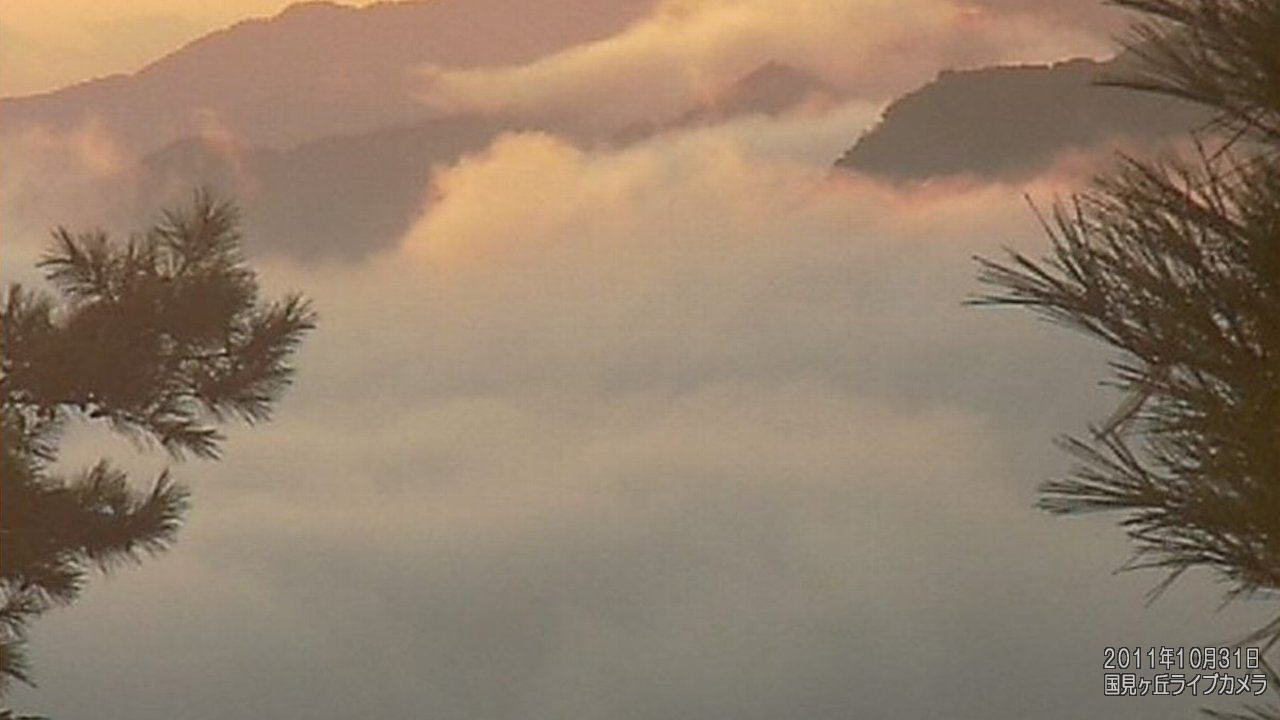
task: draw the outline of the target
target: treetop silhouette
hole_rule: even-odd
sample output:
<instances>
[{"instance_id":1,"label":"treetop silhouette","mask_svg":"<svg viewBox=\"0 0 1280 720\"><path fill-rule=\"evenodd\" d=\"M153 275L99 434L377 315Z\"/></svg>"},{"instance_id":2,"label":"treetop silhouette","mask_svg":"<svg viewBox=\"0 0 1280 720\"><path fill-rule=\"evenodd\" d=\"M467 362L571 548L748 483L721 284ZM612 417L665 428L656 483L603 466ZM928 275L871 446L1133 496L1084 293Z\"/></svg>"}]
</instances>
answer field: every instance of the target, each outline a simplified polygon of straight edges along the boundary
<instances>
[{"instance_id":1,"label":"treetop silhouette","mask_svg":"<svg viewBox=\"0 0 1280 720\"><path fill-rule=\"evenodd\" d=\"M1043 317L1089 335L1120 351L1110 381L1128 394L1120 408L1088 437L1061 441L1081 461L1070 476L1044 484L1040 505L1053 513L1117 510L1138 554L1126 567L1153 567L1169 571L1153 597L1192 567L1209 567L1228 583L1228 597L1280 589L1280 5L1270 0L1117 0L1116 4L1145 14L1129 43L1134 73L1110 83L1192 100L1215 111L1215 120L1196 134L1197 153L1189 159L1144 160L1122 156L1119 168L1068 202L1057 203L1044 224L1052 243L1048 257L1037 260L1012 251L1006 263L980 259L982 280L998 288L975 303L1026 306ZM1280 617L1250 637L1274 643L1280 636Z\"/></svg>"},{"instance_id":2,"label":"treetop silhouette","mask_svg":"<svg viewBox=\"0 0 1280 720\"><path fill-rule=\"evenodd\" d=\"M317 319L308 302L296 294L271 303L258 300L258 281L241 254L236 207L199 191L188 208L166 211L154 227L119 244L100 231L74 234L61 227L53 233L54 244L38 263L61 297L56 298L15 285L5 291L0 311L0 547L0 694L15 680L31 682L23 649L30 620L56 605L72 602L79 594L91 569L105 570L169 548L188 506L188 492L163 472L147 490L137 490L105 460L70 478L51 475L61 430L69 419L101 421L141 443L161 446L176 459L188 454L216 459L223 439L216 426L232 420L264 422L295 371L289 361Z\"/></svg>"}]
</instances>

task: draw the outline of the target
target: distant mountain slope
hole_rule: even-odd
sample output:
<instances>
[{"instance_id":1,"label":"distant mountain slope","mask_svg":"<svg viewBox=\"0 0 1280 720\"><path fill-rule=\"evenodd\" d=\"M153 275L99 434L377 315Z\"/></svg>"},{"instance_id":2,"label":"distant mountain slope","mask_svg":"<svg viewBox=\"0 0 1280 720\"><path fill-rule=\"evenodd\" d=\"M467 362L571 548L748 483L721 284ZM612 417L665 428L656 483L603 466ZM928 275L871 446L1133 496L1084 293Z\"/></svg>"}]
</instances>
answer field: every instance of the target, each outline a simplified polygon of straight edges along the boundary
<instances>
[{"instance_id":1,"label":"distant mountain slope","mask_svg":"<svg viewBox=\"0 0 1280 720\"><path fill-rule=\"evenodd\" d=\"M613 34L639 17L655 0L604 0L588 3L577 0L422 0L377 3L359 8L327 2L300 2L272 18L245 21L203 37L135 73L93 80L47 94L0 100L0 129L12 130L35 124L53 130L71 129L92 119L132 151L144 153L190 135L227 131L250 145L283 147L330 135L365 131L426 117L427 112L412 96L416 81L413 70L425 63L465 67L523 62L572 45Z\"/></svg>"},{"instance_id":2,"label":"distant mountain slope","mask_svg":"<svg viewBox=\"0 0 1280 720\"><path fill-rule=\"evenodd\" d=\"M308 260L359 257L397 242L425 207L433 168L450 165L466 154L483 150L499 133L546 129L511 118L461 115L424 120L362 133L325 137L285 149L254 147L218 137L184 138L144 157L125 177L110 177L88 194L115 198L120 206L113 221L126 227L153 213L155 205L180 201L198 184L234 196L242 207L250 250L283 253ZM689 124L721 120L740 114L783 112L822 88L816 79L798 70L769 62L727 87L714 101L684 116ZM635 140L659 129L650 128L630 139ZM599 139L575 138L588 145Z\"/></svg>"},{"instance_id":3,"label":"distant mountain slope","mask_svg":"<svg viewBox=\"0 0 1280 720\"><path fill-rule=\"evenodd\" d=\"M776 60L770 60L721 89L710 97L667 121L662 122L638 121L608 138L615 142L625 144L665 131L693 126L714 124L742 116L757 115L777 116L802 106L811 101L835 103L839 100L840 92L813 73Z\"/></svg>"},{"instance_id":4,"label":"distant mountain slope","mask_svg":"<svg viewBox=\"0 0 1280 720\"><path fill-rule=\"evenodd\" d=\"M765 63L733 83L707 103L691 111L677 122L681 124L720 120L735 116L755 114L776 115L799 106L809 99L822 96L834 97L835 91L814 74L777 61L770 61Z\"/></svg>"},{"instance_id":5,"label":"distant mountain slope","mask_svg":"<svg viewBox=\"0 0 1280 720\"><path fill-rule=\"evenodd\" d=\"M1115 70L1114 61L1105 63L1080 59L1049 65L1029 65L942 72L934 81L890 104L879 122L838 159L835 166L902 180L961 174L1009 178L1027 175L1044 168L1065 150L1091 149L1120 138L1154 140L1181 135L1207 120L1203 111L1186 103L1120 88L1100 87L1093 81Z\"/></svg>"},{"instance_id":6,"label":"distant mountain slope","mask_svg":"<svg viewBox=\"0 0 1280 720\"><path fill-rule=\"evenodd\" d=\"M129 212L136 217L143 217L159 199L169 202L181 199L198 184L236 198L243 210L250 250L282 253L305 259L359 257L395 243L423 209L433 168L455 162L465 154L483 149L498 133L513 126L495 120L468 116L434 120L357 135L330 137L286 150L236 148L201 139L185 139L145 158L132 176L138 205Z\"/></svg>"}]
</instances>

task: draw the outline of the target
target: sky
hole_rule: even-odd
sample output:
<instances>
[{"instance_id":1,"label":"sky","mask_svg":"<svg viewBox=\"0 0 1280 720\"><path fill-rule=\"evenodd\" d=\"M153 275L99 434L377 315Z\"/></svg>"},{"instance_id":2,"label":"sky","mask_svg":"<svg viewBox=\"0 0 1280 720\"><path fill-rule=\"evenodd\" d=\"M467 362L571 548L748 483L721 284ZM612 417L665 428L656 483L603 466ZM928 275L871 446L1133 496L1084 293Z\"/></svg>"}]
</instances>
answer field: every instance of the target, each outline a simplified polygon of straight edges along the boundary
<instances>
[{"instance_id":1,"label":"sky","mask_svg":"<svg viewBox=\"0 0 1280 720\"><path fill-rule=\"evenodd\" d=\"M1108 158L1105 149L1072 152L1022 180L958 177L906 185L830 168L892 98L950 66L1105 54L1116 18L1085 3L814 1L798 3L681 1L662 3L600 39L575 41L524 61L464 66L434 61L412 69L410 94L425 112L519 119L476 149L435 167L414 217L389 245L318 261L263 238L250 252L269 295L299 289L315 301L321 324L298 356L299 377L270 425L231 428L223 461L178 463L172 470L193 489L193 510L173 551L91 582L82 600L35 623L31 648L38 687L14 693L13 704L62 719L343 718L638 719L705 718L1162 718L1195 711L1191 700L1103 698L1104 647L1224 644L1263 615L1247 603L1223 609L1211 578L1193 574L1150 608L1144 598L1159 576L1115 572L1129 549L1113 518L1054 519L1034 509L1037 484L1070 468L1051 440L1106 415L1117 398L1098 384L1109 356L1098 347L1017 312L963 306L978 288L972 256L1046 247L1025 195L1043 203L1079 187ZM134 68L199 33L279 4L69 3L3 11L6 95ZM31 280L48 222L96 223L152 152L107 121L0 131L7 169L0 184L4 280ZM600 135L672 116L768 58L798 64L835 88L825 97L780 114L732 116L605 143ZM171 462L89 425L70 428L59 465L69 471L107 454L144 481ZM219 125L227 158L265 139L318 133L308 117L261 133L253 117ZM56 64L40 60L61 46L76 49Z\"/></svg>"},{"instance_id":2,"label":"sky","mask_svg":"<svg viewBox=\"0 0 1280 720\"><path fill-rule=\"evenodd\" d=\"M291 3L286 0L231 0L216 3L170 2L163 0L106 0L98 3L81 0L52 0L48 2L7 3L0 15L0 96L21 95L51 91L70 84L111 74L132 72L208 32L248 17L274 14Z\"/></svg>"}]
</instances>

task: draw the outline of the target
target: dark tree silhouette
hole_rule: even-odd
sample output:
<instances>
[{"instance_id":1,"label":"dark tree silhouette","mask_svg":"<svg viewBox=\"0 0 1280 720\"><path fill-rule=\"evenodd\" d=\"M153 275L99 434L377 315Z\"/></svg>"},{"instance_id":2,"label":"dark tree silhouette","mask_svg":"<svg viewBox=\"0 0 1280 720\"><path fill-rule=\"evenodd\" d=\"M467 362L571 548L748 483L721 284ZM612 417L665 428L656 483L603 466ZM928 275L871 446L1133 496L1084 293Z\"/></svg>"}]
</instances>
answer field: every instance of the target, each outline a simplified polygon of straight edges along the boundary
<instances>
[{"instance_id":1,"label":"dark tree silhouette","mask_svg":"<svg viewBox=\"0 0 1280 720\"><path fill-rule=\"evenodd\" d=\"M1122 351L1113 380L1130 395L1113 416L1087 440L1067 439L1064 444L1084 462L1072 477L1046 484L1040 504L1054 513L1110 508L1127 512L1124 524L1139 547L1138 564L1172 571L1157 592L1190 567L1208 565L1227 577L1233 594L1280 589L1280 6L1271 0L1118 0L1117 4L1145 12L1151 19L1137 27L1129 48L1139 61L1135 75L1112 83L1194 100L1217 111L1210 133L1218 147L1210 153L1202 143L1194 161L1122 159L1119 169L1067 204L1058 204L1045 226L1052 241L1052 255L1038 262L1015 252L1006 264L981 259L981 279L1001 289L976 303L1028 306L1047 318L1090 335Z\"/></svg>"},{"instance_id":2,"label":"dark tree silhouette","mask_svg":"<svg viewBox=\"0 0 1280 720\"><path fill-rule=\"evenodd\" d=\"M1109 83L1190 100L1214 110L1215 120L1195 134L1197 153L1192 160L1145 161L1123 156L1118 171L1095 181L1092 190L1056 206L1044 225L1052 241L1052 254L1038 261L1014 252L1004 264L981 259L981 279L999 288L976 303L1027 306L1047 318L1085 333L1121 351L1111 381L1129 394L1113 415L1086 439L1066 438L1061 443L1080 461L1071 476L1044 484L1039 505L1053 513L1117 510L1137 552L1125 568L1160 568L1168 573L1152 592L1153 599L1191 567L1209 567L1228 583L1227 598L1280 591L1280 4L1272 0L1115 0L1117 4L1145 14L1127 45L1135 65L1132 74ZM1280 706L1248 705L1243 712L1204 710L1219 720L1277 720ZM1264 643L1263 662L1276 686L1280 679L1264 658L1280 638L1279 616L1242 640Z\"/></svg>"},{"instance_id":3,"label":"dark tree silhouette","mask_svg":"<svg viewBox=\"0 0 1280 720\"><path fill-rule=\"evenodd\" d=\"M1212 125L1195 132L1197 152L1191 160L1122 158L1118 169L1069 203L1058 203L1044 224L1052 242L1052 254L1038 261L1014 252L1005 263L980 259L982 280L999 288L975 303L1026 306L1049 319L1090 335L1121 351L1111 381L1129 394L1117 411L1088 437L1061 441L1080 461L1071 476L1044 484L1040 505L1055 514L1116 509L1137 550L1127 568L1154 567L1169 572L1151 593L1154 598L1190 567L1210 567L1228 582L1228 597L1280 590L1280 4L1270 0L1117 0L1117 4L1145 14L1127 45L1135 61L1132 74L1108 83L1193 100L1216 112ZM1273 645L1280 636L1279 617L1246 639ZM1244 714L1210 713L1223 718L1277 718L1278 709L1254 707Z\"/></svg>"},{"instance_id":4,"label":"dark tree silhouette","mask_svg":"<svg viewBox=\"0 0 1280 720\"><path fill-rule=\"evenodd\" d=\"M316 319L307 302L295 294L275 303L259 302L257 280L240 253L236 208L200 191L189 208L165 212L157 225L119 245L99 231L79 234L57 229L52 247L38 264L61 295L60 300L14 285L7 289L0 307L0 653L0 695L16 680L31 683L23 650L29 621L53 607L76 599L91 569L105 570L162 551L172 543L187 506L187 492L164 472L146 491L129 486L125 474L103 461L71 478L51 475L61 429L69 419L100 421L140 442L158 445L174 456L217 457L221 438L215 426L228 420L264 421L294 372L288 360Z\"/></svg>"}]
</instances>

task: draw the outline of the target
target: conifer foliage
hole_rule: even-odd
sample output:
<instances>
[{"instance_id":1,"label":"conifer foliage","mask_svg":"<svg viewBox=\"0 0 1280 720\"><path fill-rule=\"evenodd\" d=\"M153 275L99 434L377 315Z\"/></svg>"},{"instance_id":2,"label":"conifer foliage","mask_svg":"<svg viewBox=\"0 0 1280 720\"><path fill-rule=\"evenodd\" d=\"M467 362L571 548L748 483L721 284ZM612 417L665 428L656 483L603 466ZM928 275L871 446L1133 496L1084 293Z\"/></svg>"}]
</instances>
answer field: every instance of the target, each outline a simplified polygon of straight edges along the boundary
<instances>
[{"instance_id":1,"label":"conifer foliage","mask_svg":"<svg viewBox=\"0 0 1280 720\"><path fill-rule=\"evenodd\" d=\"M264 421L292 377L291 357L316 320L308 302L295 294L275 302L260 302L256 277L241 255L236 208L199 191L188 208L165 212L156 226L119 244L100 231L75 234L58 228L51 247L38 264L58 293L57 298L16 285L7 288L0 307L0 694L15 680L31 683L24 647L29 622L52 607L74 601L92 570L105 570L167 549L174 540L188 503L188 492L165 472L144 490L130 485L125 474L104 460L70 477L52 474L61 429L69 420L99 421L143 444L161 447L174 457L217 458L222 437L216 426L229 420Z\"/></svg>"},{"instance_id":2,"label":"conifer foliage","mask_svg":"<svg viewBox=\"0 0 1280 720\"><path fill-rule=\"evenodd\" d=\"M1055 207L1045 223L1053 246L1048 256L1037 260L1014 252L1003 263L980 259L982 280L996 287L977 303L1025 306L1051 320L1092 336L1119 351L1111 380L1128 394L1119 409L1088 436L1062 442L1081 461L1071 476L1045 484L1040 505L1053 513L1117 510L1138 551L1130 567L1155 567L1168 571L1156 594L1193 566L1213 568L1228 584L1228 596L1280 590L1280 4L1270 0L1119 0L1115 3L1143 14L1128 44L1136 68L1109 83L1197 102L1215 111L1214 123L1193 133L1198 150L1183 159L1142 160L1124 156L1115 172L1097 180L1089 191ZM1254 636L1272 643L1280 634L1279 619Z\"/></svg>"}]
</instances>

